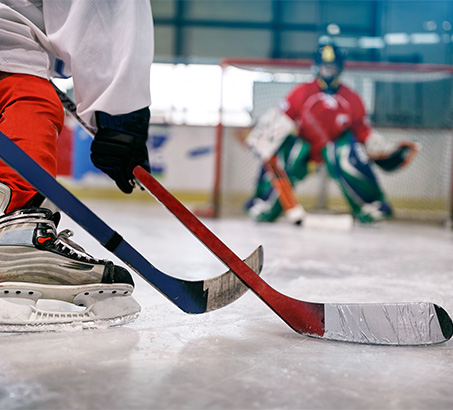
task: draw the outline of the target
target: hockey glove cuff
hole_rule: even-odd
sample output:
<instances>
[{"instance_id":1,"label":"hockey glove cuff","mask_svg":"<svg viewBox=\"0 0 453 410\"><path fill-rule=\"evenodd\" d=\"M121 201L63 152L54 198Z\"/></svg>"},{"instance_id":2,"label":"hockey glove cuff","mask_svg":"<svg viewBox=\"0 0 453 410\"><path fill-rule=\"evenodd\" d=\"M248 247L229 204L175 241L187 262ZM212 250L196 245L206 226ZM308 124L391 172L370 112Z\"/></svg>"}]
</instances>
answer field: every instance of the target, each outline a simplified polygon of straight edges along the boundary
<instances>
[{"instance_id":1,"label":"hockey glove cuff","mask_svg":"<svg viewBox=\"0 0 453 410\"><path fill-rule=\"evenodd\" d=\"M133 169L139 165L150 171L148 152L146 144L148 136L148 129L150 116L150 112L148 108L144 108L127 114L113 116L104 112L96 112L96 119L98 130L91 145L91 160L96 167L111 177L122 191L126 193L131 193L135 185L133 174Z\"/></svg>"}]
</instances>

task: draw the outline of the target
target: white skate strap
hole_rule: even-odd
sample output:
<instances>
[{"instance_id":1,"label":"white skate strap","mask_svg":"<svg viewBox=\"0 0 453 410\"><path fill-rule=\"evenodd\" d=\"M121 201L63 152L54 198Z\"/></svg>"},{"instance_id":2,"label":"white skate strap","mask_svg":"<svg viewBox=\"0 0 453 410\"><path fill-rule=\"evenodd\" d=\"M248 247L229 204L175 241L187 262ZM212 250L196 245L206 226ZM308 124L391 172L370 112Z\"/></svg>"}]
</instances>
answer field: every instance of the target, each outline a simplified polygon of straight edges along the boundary
<instances>
[{"instance_id":1,"label":"white skate strap","mask_svg":"<svg viewBox=\"0 0 453 410\"><path fill-rule=\"evenodd\" d=\"M2 282L0 286L0 331L16 332L21 331L37 331L62 330L67 327L85 328L102 327L124 324L136 318L141 308L132 296L133 286L128 284L93 284L72 286L50 285L16 282ZM51 304L52 309L46 309L46 300L59 301Z\"/></svg>"}]
</instances>

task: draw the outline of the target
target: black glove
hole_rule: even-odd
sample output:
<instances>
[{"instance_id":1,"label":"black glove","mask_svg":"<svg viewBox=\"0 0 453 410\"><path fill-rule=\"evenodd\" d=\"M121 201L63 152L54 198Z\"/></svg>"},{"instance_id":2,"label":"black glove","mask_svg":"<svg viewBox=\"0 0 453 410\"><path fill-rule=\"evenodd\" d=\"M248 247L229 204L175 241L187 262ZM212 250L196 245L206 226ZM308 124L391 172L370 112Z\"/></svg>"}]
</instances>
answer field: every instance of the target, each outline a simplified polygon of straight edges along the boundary
<instances>
[{"instance_id":1,"label":"black glove","mask_svg":"<svg viewBox=\"0 0 453 410\"><path fill-rule=\"evenodd\" d=\"M408 165L412 161L416 154L418 150L418 144L408 141L403 141L400 146L391 153L389 153L385 156L382 156L379 158L374 159L375 164L382 168L385 171L389 172L397 170L402 168Z\"/></svg>"},{"instance_id":2,"label":"black glove","mask_svg":"<svg viewBox=\"0 0 453 410\"><path fill-rule=\"evenodd\" d=\"M91 145L91 159L94 165L112 178L123 192L127 193L131 193L135 185L133 174L133 169L138 165L142 165L149 173L150 169L149 160L146 144L148 136L148 129L150 116L150 112L148 108L143 109L126 114L113 116L104 112L96 112L96 119L98 130Z\"/></svg>"}]
</instances>

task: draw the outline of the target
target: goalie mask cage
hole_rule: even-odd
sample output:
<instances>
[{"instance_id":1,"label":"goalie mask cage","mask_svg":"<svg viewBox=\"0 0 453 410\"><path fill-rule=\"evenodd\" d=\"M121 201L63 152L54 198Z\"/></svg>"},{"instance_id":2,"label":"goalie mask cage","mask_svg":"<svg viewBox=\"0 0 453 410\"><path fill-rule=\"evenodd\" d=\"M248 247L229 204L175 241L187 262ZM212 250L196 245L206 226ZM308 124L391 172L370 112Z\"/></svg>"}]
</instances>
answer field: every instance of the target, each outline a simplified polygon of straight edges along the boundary
<instances>
[{"instance_id":1,"label":"goalie mask cage","mask_svg":"<svg viewBox=\"0 0 453 410\"><path fill-rule=\"evenodd\" d=\"M394 209L396 219L447 223L451 218L453 137L451 128L453 120L453 66L444 66L409 64L347 62L340 80L360 94L363 99L373 128L391 140L407 139L420 143L421 149L412 163L406 168L389 173L374 167L383 190ZM312 61L306 60L254 59L229 59L222 60L222 77L220 119L217 130L214 182L211 215L217 217L244 215L244 202L253 194L261 163L242 143L250 128L265 110L278 104L295 85L313 79ZM312 172L296 186L297 196L307 211L350 212L337 185L327 174L325 167L311 167Z\"/></svg>"}]
</instances>

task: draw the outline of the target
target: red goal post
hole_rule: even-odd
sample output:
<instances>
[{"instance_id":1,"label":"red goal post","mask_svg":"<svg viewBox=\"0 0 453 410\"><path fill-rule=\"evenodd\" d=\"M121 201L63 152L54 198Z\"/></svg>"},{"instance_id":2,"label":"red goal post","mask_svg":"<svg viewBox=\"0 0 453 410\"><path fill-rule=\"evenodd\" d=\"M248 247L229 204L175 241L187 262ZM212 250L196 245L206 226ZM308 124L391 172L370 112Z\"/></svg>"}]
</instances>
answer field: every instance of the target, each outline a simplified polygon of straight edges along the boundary
<instances>
[{"instance_id":1,"label":"red goal post","mask_svg":"<svg viewBox=\"0 0 453 410\"><path fill-rule=\"evenodd\" d=\"M373 127L389 139L408 139L419 142L423 148L409 167L393 173L385 173L377 169L378 177L387 196L394 207L396 218L411 220L439 222L450 221L452 204L453 102L453 66L441 65L403 64L347 61L341 80L362 96ZM220 112L216 138L214 186L211 195L212 203L209 215L217 217L244 215L243 205L247 198L252 194L260 163L242 143L247 132L261 114L269 107L275 105L297 84L313 78L312 60L227 58L221 61L222 76ZM324 168L318 168L297 186L297 194L304 207L310 211L344 212L348 209L336 184L328 178Z\"/></svg>"}]
</instances>

